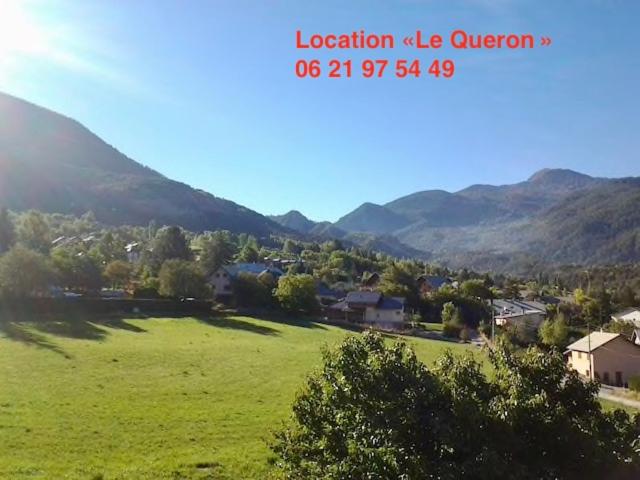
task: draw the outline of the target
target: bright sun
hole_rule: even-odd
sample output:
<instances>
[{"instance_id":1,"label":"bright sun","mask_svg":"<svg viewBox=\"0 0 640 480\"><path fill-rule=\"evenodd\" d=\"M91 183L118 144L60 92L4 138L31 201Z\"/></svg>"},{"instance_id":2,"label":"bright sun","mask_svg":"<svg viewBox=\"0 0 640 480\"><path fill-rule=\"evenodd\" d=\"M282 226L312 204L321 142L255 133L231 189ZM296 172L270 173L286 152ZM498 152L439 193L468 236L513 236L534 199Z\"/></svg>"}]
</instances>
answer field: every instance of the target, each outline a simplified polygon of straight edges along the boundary
<instances>
[{"instance_id":1,"label":"bright sun","mask_svg":"<svg viewBox=\"0 0 640 480\"><path fill-rule=\"evenodd\" d=\"M14 62L28 56L39 56L47 54L48 43L45 32L29 14L24 1L20 0L0 0L0 69L10 66Z\"/></svg>"}]
</instances>

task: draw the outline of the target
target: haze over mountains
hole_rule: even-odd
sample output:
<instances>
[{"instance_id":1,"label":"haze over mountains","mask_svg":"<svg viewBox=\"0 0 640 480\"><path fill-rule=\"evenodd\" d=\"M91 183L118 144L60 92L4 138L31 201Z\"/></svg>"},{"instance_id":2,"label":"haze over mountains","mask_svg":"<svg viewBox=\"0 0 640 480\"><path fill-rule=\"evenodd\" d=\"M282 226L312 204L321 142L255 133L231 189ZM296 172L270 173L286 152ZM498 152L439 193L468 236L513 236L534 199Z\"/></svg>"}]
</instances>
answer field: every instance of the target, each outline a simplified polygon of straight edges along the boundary
<instances>
[{"instance_id":1,"label":"haze over mountains","mask_svg":"<svg viewBox=\"0 0 640 480\"><path fill-rule=\"evenodd\" d=\"M82 214L90 210L105 224L146 225L151 219L161 224L176 224L195 231L223 229L263 236L274 234L319 239L336 238L398 256L420 257L459 267L515 272L524 272L539 263L564 264L568 263L595 264L640 261L640 178L614 179L595 178L570 170L548 169L538 172L525 181L511 185L474 185L455 193L438 190L418 192L382 205L366 203L334 222L313 222L297 211L268 218L244 207L167 178L123 155L76 121L11 96L0 94L0 204L17 211L34 208L47 212Z\"/></svg>"}]
</instances>

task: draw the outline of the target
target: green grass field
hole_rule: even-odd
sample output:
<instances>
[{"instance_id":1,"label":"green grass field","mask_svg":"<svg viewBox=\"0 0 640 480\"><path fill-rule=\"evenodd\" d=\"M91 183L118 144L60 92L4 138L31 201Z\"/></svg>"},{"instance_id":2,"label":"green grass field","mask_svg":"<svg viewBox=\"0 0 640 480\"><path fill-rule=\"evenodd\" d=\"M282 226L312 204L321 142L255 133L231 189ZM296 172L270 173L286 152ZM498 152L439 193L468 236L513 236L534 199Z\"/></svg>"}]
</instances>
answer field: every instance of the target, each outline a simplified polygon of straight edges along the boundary
<instances>
[{"instance_id":1,"label":"green grass field","mask_svg":"<svg viewBox=\"0 0 640 480\"><path fill-rule=\"evenodd\" d=\"M106 325L83 321L34 324L0 323L0 478L85 479L268 479L271 455L267 445L270 433L288 417L294 396L309 372L319 366L321 346L337 344L349 332L339 328L307 322L285 324L247 318L235 317L204 320L178 319L117 320ZM473 348L439 341L411 339L411 343L424 361L430 363L446 348L459 352Z\"/></svg>"}]
</instances>

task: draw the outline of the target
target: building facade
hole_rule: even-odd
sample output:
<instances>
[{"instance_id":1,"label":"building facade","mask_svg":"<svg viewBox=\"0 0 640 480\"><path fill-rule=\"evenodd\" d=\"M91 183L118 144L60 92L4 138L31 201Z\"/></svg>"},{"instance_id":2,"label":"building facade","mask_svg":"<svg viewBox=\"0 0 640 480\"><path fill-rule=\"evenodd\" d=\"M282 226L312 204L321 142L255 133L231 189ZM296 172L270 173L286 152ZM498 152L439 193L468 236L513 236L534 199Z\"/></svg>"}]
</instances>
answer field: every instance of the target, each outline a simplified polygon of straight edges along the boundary
<instances>
[{"instance_id":1,"label":"building facade","mask_svg":"<svg viewBox=\"0 0 640 480\"><path fill-rule=\"evenodd\" d=\"M604 332L594 332L568 346L565 355L569 367L575 370L581 375L587 378L599 380L603 384L627 388L630 377L640 376L640 346L630 341L621 334Z\"/></svg>"}]
</instances>

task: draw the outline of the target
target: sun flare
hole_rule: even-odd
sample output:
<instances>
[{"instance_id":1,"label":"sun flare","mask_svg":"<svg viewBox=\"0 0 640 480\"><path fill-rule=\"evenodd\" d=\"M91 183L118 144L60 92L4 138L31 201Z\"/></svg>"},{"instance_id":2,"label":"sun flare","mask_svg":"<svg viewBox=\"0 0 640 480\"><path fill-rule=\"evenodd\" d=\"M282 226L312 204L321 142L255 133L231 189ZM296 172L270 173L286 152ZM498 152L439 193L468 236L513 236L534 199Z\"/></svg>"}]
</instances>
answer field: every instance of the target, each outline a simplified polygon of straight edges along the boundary
<instances>
[{"instance_id":1,"label":"sun flare","mask_svg":"<svg viewBox=\"0 0 640 480\"><path fill-rule=\"evenodd\" d=\"M3 0L0 4L0 59L4 60L26 55L38 55L46 52L47 46L46 35L44 31L38 24L32 16L28 13L25 2L18 0Z\"/></svg>"}]
</instances>

